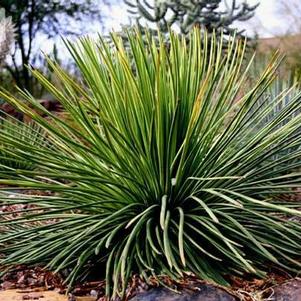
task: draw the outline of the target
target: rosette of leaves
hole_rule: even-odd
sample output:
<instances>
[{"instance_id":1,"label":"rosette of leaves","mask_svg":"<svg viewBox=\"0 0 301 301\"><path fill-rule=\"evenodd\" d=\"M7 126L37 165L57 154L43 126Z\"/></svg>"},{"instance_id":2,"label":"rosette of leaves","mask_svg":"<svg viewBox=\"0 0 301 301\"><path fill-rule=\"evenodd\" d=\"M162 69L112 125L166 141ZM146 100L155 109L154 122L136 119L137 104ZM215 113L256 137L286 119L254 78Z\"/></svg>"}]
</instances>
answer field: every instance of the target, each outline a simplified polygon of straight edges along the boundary
<instances>
[{"instance_id":1,"label":"rosette of leaves","mask_svg":"<svg viewBox=\"0 0 301 301\"><path fill-rule=\"evenodd\" d=\"M0 95L41 126L55 147L50 149L42 145L31 145L20 143L0 130L1 142L15 149L15 154L37 165L37 170L24 172L22 180L2 171L0 183L38 191L37 195L23 196L19 194L17 200L1 195L2 204L35 203L39 211L28 211L21 218L9 219L2 213L0 224L5 230L0 233L0 252L5 255L0 264L9 268L16 264L45 265L55 271L69 270L67 281L71 286L76 280L83 279L95 266L105 273L107 287L106 295L113 299L118 295L123 299L129 277L137 272L147 281L149 276L166 275L177 280L190 272L204 279L227 285L226 275L243 275L247 273L263 276L270 265L293 272L300 272L301 226L290 217L300 216L299 203L285 200L283 194L294 194L301 182L300 173L293 170L301 166L299 147L301 136L293 134L301 128L300 93L290 94L286 90L274 96L263 110L254 109L262 102L262 97L272 83L280 60L276 54L249 90L242 89L247 79L250 65L244 68L244 55L245 43L233 37L229 39L227 51L223 51L222 37L202 35L197 28L191 32L188 44L184 37L171 32L169 48L164 44L159 33L160 47L149 34L145 40L138 30L127 32L130 49L125 48L120 35L112 34L113 44L99 39L82 38L76 43L65 41L84 79L82 86L55 62L47 60L54 75L62 84L55 85L35 69L32 73L62 105L68 113L68 122L46 110L28 92L19 92L29 105L3 90ZM288 95L291 101L275 111L275 117L260 125ZM40 190L53 191L52 196L38 196ZM41 110L47 118L42 117L37 111ZM281 154L274 160L270 159L276 154Z\"/></svg>"}]
</instances>

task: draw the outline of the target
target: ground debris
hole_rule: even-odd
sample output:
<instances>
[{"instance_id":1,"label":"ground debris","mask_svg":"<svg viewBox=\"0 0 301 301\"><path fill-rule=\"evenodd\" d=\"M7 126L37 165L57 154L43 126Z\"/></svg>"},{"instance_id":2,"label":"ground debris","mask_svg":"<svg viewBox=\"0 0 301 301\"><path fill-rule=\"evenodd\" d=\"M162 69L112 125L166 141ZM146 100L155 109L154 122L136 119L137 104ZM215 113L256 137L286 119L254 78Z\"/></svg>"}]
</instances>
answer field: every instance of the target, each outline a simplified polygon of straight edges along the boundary
<instances>
[{"instance_id":1,"label":"ground debris","mask_svg":"<svg viewBox=\"0 0 301 301\"><path fill-rule=\"evenodd\" d=\"M36 288L43 287L49 290L55 289L59 291L65 291L65 288L63 284L63 280L61 276L57 274L55 274L40 267L36 267L30 268L26 266L20 265L4 274L0 287L2 290L13 289Z\"/></svg>"}]
</instances>

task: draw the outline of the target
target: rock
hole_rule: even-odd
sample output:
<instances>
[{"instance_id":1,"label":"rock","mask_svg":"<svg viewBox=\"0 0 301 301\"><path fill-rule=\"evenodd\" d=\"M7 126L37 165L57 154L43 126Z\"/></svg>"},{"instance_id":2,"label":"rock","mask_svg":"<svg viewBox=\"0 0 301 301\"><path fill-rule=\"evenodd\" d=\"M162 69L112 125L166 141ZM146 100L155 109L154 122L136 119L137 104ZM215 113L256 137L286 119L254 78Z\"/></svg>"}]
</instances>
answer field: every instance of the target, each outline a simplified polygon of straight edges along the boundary
<instances>
[{"instance_id":1,"label":"rock","mask_svg":"<svg viewBox=\"0 0 301 301\"><path fill-rule=\"evenodd\" d=\"M91 290L90 293L91 296L96 297L98 296L98 294L96 290Z\"/></svg>"},{"instance_id":2,"label":"rock","mask_svg":"<svg viewBox=\"0 0 301 301\"><path fill-rule=\"evenodd\" d=\"M271 289L270 292L269 300L274 301L301 301L301 279L294 279L284 283L276 286Z\"/></svg>"},{"instance_id":3,"label":"rock","mask_svg":"<svg viewBox=\"0 0 301 301\"><path fill-rule=\"evenodd\" d=\"M211 285L202 284L199 285L197 290L193 291L188 290L184 290L179 294L176 293L166 288L155 288L143 293L138 294L129 301L235 301L235 298L226 292L221 289L215 287Z\"/></svg>"}]
</instances>

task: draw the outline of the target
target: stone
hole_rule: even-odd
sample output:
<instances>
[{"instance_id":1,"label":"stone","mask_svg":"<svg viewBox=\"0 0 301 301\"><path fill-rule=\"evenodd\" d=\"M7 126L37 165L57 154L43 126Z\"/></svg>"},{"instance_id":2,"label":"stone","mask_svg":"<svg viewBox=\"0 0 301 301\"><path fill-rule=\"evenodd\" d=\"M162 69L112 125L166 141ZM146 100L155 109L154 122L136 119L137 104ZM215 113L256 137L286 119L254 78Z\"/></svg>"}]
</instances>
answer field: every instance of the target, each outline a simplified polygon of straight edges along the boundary
<instances>
[{"instance_id":1,"label":"stone","mask_svg":"<svg viewBox=\"0 0 301 301\"><path fill-rule=\"evenodd\" d=\"M269 300L274 301L301 301L301 279L294 279L280 285L278 285L270 289L269 291L270 297L269 295Z\"/></svg>"},{"instance_id":2,"label":"stone","mask_svg":"<svg viewBox=\"0 0 301 301\"><path fill-rule=\"evenodd\" d=\"M146 292L137 294L136 296L130 299L130 301L235 301L235 298L228 293L212 285L204 284L199 284L197 290L192 291L188 290L184 290L179 293L174 292L166 288L158 287L160 288L154 288Z\"/></svg>"}]
</instances>

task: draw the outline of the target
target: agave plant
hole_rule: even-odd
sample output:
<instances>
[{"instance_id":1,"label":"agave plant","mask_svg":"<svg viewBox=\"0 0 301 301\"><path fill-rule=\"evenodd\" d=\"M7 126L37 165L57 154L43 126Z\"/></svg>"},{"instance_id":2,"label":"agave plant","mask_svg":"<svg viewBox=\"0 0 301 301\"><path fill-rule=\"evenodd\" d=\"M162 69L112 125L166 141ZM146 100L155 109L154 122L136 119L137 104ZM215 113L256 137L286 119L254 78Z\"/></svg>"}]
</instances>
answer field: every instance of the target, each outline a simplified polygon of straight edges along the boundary
<instances>
[{"instance_id":1,"label":"agave plant","mask_svg":"<svg viewBox=\"0 0 301 301\"><path fill-rule=\"evenodd\" d=\"M112 298L123 295L130 276L136 272L146 278L163 274L178 279L191 272L201 278L227 285L225 278L228 274L243 275L247 273L263 276L269 265L296 272L300 271L301 225L290 218L301 215L299 203L285 201L282 194L294 194L301 181L300 172L294 172L301 166L300 151L301 136L295 134L301 127L300 92L290 96L290 90L283 91L261 109L255 109L274 79L280 59L276 54L251 89L242 89L247 79L250 65L243 68L245 42L230 38L227 51L223 51L222 38L202 36L197 28L190 35L189 41L172 32L168 49L160 38L159 49L150 34L145 41L138 30L128 32L129 49L124 47L122 40L117 34L112 34L113 44L99 39L82 38L77 43L65 42L83 76L82 84L70 76L55 62L48 60L55 77L62 82L59 89L35 69L31 72L63 106L72 122L65 121L40 106L39 102L25 91L20 91L20 97L27 100L28 105L2 89L0 96L30 117L45 130L54 148L20 142L0 130L1 141L15 150L16 155L36 164L38 168L33 171L24 171L22 179L13 177L13 173L0 172L0 183L38 191L36 196L17 194L14 200L2 192L1 199L4 204L29 203L37 205L14 220L2 213L0 225L5 229L0 235L0 253L5 254L0 264L10 267L16 264L43 264L56 271L69 270L67 281L70 285L76 280L86 276L93 266L99 266L106 274L107 287L106 294ZM288 94L291 98L287 105L275 110ZM54 192L49 196L38 196L40 189ZM43 119L35 110L42 110L48 117ZM275 117L266 121L266 117L275 111ZM275 153L282 155L271 161Z\"/></svg>"}]
</instances>

